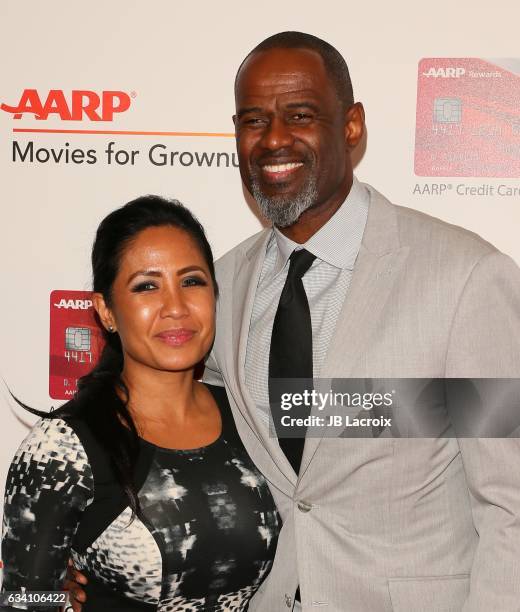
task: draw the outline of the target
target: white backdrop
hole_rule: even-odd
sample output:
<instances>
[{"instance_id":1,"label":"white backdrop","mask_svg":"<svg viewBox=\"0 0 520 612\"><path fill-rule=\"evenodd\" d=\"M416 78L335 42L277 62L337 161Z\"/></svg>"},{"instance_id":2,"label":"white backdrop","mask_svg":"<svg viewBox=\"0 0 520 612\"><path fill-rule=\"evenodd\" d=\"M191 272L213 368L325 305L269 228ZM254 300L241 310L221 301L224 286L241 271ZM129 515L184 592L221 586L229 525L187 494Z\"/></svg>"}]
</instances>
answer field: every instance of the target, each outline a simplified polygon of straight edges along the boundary
<instances>
[{"instance_id":1,"label":"white backdrop","mask_svg":"<svg viewBox=\"0 0 520 612\"><path fill-rule=\"evenodd\" d=\"M0 375L4 381L0 395L0 496L8 464L32 419L13 407L6 385L29 405L46 409L58 402L49 398L49 293L56 289L89 290L89 252L96 224L108 211L141 194L156 193L178 198L192 208L204 224L217 257L261 226L245 200L237 168L232 135L233 79L241 59L258 42L272 33L288 29L307 31L328 40L342 52L350 66L356 99L365 103L368 131L366 150L356 170L358 177L374 185L394 202L417 208L477 232L520 262L520 246L517 237L520 214L520 196L458 196L454 187L440 195L421 193L439 184L520 187L520 177L421 177L414 175L414 159L418 66L422 58L516 58L520 4L514 0L475 0L422 2L366 0L358 3L263 0L259 5L242 2L144 2L125 0L84 3L64 1L46 3L3 0L0 7L2 73L0 103L16 107L25 89L34 89L44 104L50 90L62 90L68 103L72 90L121 91L130 96L130 107L109 121L67 121L55 111L43 120L25 112L19 120L6 110L0 112L1 259L3 275L0 323ZM64 163L64 152L59 162L13 158L14 141L22 152L31 143L41 160L61 149L93 150L97 163ZM161 135L16 132L12 129L171 132ZM134 165L107 164L105 150L111 141L115 150L137 151ZM153 165L147 156L151 146L158 144L174 155L174 165ZM219 153L220 167L196 164L203 153ZM516 96L516 117L520 124L520 99ZM510 145L519 153L520 135ZM478 149L478 139L466 145ZM430 78L451 78L441 73Z\"/></svg>"}]
</instances>

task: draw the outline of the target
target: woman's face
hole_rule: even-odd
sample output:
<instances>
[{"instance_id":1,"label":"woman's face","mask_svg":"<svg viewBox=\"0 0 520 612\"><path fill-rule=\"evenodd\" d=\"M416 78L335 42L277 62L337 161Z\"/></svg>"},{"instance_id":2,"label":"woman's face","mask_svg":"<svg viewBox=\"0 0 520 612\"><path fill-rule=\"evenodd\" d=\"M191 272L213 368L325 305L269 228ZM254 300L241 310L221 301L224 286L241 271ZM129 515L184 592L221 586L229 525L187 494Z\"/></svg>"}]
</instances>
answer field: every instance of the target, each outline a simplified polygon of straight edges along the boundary
<instances>
[{"instance_id":1,"label":"woman's face","mask_svg":"<svg viewBox=\"0 0 520 612\"><path fill-rule=\"evenodd\" d=\"M148 228L140 232L126 247L121 258L119 270L112 289L112 304L108 308L99 294L95 294L95 304L105 327L112 326L120 335L125 361L125 370L141 366L163 371L182 371L191 369L207 354L213 341L215 329L215 298L211 275L203 255L193 238L186 231L170 226Z\"/></svg>"}]
</instances>

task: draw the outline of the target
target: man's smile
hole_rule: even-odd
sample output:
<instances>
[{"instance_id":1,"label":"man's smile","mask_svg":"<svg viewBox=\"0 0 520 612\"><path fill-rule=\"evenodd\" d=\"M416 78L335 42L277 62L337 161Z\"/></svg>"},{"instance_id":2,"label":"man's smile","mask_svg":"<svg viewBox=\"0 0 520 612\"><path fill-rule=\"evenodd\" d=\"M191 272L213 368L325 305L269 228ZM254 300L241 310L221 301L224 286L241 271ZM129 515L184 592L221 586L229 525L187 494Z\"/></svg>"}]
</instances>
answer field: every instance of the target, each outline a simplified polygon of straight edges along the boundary
<instances>
[{"instance_id":1,"label":"man's smile","mask_svg":"<svg viewBox=\"0 0 520 612\"><path fill-rule=\"evenodd\" d=\"M262 174L265 179L270 182L276 182L283 181L297 173L300 168L304 166L303 162L287 162L283 163L277 162L279 163L274 163L262 165L261 168Z\"/></svg>"}]
</instances>

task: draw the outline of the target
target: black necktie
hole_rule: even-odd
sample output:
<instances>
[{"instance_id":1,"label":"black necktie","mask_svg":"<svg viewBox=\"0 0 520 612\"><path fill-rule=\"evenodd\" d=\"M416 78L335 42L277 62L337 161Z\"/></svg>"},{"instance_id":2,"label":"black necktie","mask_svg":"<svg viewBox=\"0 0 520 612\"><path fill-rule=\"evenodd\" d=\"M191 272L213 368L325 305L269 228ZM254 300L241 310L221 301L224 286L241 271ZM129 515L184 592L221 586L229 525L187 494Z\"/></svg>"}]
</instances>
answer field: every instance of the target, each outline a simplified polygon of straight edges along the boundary
<instances>
[{"instance_id":1,"label":"black necktie","mask_svg":"<svg viewBox=\"0 0 520 612\"><path fill-rule=\"evenodd\" d=\"M292 252L287 278L281 294L273 325L269 359L269 391L271 411L280 446L297 474L299 473L305 438L306 428L282 427L280 420L283 415L306 418L310 411L310 406L296 407L287 412L281 409L281 393L300 393L312 385L313 368L312 349L312 330L309 306L302 279L316 257L304 249ZM296 381L279 381L275 379L307 379ZM296 437L280 437L289 434Z\"/></svg>"}]
</instances>

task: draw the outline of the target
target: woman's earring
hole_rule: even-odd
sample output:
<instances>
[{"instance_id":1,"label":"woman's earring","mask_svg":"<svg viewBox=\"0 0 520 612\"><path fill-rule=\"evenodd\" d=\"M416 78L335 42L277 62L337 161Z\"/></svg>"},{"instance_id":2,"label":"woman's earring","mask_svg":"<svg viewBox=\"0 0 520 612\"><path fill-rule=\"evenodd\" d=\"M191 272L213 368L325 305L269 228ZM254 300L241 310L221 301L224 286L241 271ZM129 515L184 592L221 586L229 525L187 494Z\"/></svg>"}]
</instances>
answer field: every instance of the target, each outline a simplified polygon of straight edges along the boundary
<instances>
[{"instance_id":1,"label":"woman's earring","mask_svg":"<svg viewBox=\"0 0 520 612\"><path fill-rule=\"evenodd\" d=\"M115 331L114 327L110 325L108 328L108 330L111 334L112 333Z\"/></svg>"}]
</instances>

